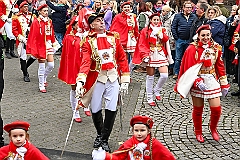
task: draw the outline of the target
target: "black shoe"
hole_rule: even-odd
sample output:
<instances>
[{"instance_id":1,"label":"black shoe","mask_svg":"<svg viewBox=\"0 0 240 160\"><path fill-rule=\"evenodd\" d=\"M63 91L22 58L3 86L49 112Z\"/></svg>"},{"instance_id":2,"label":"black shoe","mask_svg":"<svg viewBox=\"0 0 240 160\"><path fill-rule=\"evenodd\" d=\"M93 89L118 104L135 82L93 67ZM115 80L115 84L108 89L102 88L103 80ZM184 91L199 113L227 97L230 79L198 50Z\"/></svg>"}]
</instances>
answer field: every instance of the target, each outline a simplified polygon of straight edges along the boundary
<instances>
[{"instance_id":1,"label":"black shoe","mask_svg":"<svg viewBox=\"0 0 240 160\"><path fill-rule=\"evenodd\" d=\"M10 51L10 55L15 58L19 58L18 57L14 52L15 51Z\"/></svg>"},{"instance_id":2,"label":"black shoe","mask_svg":"<svg viewBox=\"0 0 240 160\"><path fill-rule=\"evenodd\" d=\"M240 96L240 90L239 90L236 92L231 93L232 96Z\"/></svg>"},{"instance_id":3,"label":"black shoe","mask_svg":"<svg viewBox=\"0 0 240 160\"><path fill-rule=\"evenodd\" d=\"M109 148L108 141L103 140L101 145L102 149L106 151L107 152L111 153L110 146Z\"/></svg>"},{"instance_id":4,"label":"black shoe","mask_svg":"<svg viewBox=\"0 0 240 160\"><path fill-rule=\"evenodd\" d=\"M232 81L232 83L237 83L237 79L235 77Z\"/></svg>"},{"instance_id":5,"label":"black shoe","mask_svg":"<svg viewBox=\"0 0 240 160\"><path fill-rule=\"evenodd\" d=\"M0 148L4 146L4 141L2 139L0 142Z\"/></svg>"},{"instance_id":6,"label":"black shoe","mask_svg":"<svg viewBox=\"0 0 240 160\"><path fill-rule=\"evenodd\" d=\"M23 78L25 82L30 82L30 80L28 76L24 76L24 78Z\"/></svg>"},{"instance_id":7,"label":"black shoe","mask_svg":"<svg viewBox=\"0 0 240 160\"><path fill-rule=\"evenodd\" d=\"M101 139L101 135L97 135L96 139L95 139L93 147L96 148L102 147L101 146L102 140Z\"/></svg>"},{"instance_id":8,"label":"black shoe","mask_svg":"<svg viewBox=\"0 0 240 160\"><path fill-rule=\"evenodd\" d=\"M5 54L8 59L11 59L12 58L9 52L6 51Z\"/></svg>"}]
</instances>

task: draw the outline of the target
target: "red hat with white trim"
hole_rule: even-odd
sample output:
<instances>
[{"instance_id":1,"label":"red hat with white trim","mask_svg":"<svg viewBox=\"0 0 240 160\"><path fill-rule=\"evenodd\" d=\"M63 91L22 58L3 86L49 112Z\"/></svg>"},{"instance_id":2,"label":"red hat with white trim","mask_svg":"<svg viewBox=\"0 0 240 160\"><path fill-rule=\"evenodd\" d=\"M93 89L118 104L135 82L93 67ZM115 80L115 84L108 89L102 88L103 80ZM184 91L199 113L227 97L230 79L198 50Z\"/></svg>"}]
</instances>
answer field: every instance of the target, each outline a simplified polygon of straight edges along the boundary
<instances>
[{"instance_id":1,"label":"red hat with white trim","mask_svg":"<svg viewBox=\"0 0 240 160\"><path fill-rule=\"evenodd\" d=\"M26 5L28 6L28 5L27 1L23 1L19 6L19 8L21 8Z\"/></svg>"},{"instance_id":2,"label":"red hat with white trim","mask_svg":"<svg viewBox=\"0 0 240 160\"><path fill-rule=\"evenodd\" d=\"M124 5L131 5L131 2L127 1L128 2L125 2L121 4L121 8L123 8Z\"/></svg>"},{"instance_id":3,"label":"red hat with white trim","mask_svg":"<svg viewBox=\"0 0 240 160\"><path fill-rule=\"evenodd\" d=\"M196 32L197 33L198 33L199 35L200 31L205 30L211 30L211 27L208 23L207 25L203 25L198 28Z\"/></svg>"},{"instance_id":4,"label":"red hat with white trim","mask_svg":"<svg viewBox=\"0 0 240 160\"><path fill-rule=\"evenodd\" d=\"M48 5L47 4L43 4L41 5L37 8L37 12L38 11L44 8L48 8Z\"/></svg>"}]
</instances>

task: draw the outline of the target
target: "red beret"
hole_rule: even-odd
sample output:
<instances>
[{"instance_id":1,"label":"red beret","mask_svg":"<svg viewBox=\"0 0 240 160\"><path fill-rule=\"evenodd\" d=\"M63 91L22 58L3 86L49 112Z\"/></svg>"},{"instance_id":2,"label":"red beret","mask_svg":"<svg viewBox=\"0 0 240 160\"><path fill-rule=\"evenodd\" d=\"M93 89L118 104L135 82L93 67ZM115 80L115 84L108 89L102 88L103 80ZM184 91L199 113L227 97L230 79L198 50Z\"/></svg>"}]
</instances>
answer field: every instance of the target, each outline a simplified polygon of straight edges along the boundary
<instances>
[{"instance_id":1,"label":"red beret","mask_svg":"<svg viewBox=\"0 0 240 160\"><path fill-rule=\"evenodd\" d=\"M160 13L154 13L148 18L151 19L155 16L156 16L160 17Z\"/></svg>"},{"instance_id":2,"label":"red beret","mask_svg":"<svg viewBox=\"0 0 240 160\"><path fill-rule=\"evenodd\" d=\"M208 23L207 25L203 25L198 28L196 32L197 33L198 33L199 35L200 31L205 30L211 30L211 27Z\"/></svg>"},{"instance_id":3,"label":"red beret","mask_svg":"<svg viewBox=\"0 0 240 160\"><path fill-rule=\"evenodd\" d=\"M137 115L138 116L135 116L131 119L130 124L132 127L136 124L145 124L146 125L151 129L153 125L153 121L150 117Z\"/></svg>"},{"instance_id":4,"label":"red beret","mask_svg":"<svg viewBox=\"0 0 240 160\"><path fill-rule=\"evenodd\" d=\"M37 9L38 11L44 8L47 8L49 6L47 4L44 4L40 5Z\"/></svg>"},{"instance_id":5,"label":"red beret","mask_svg":"<svg viewBox=\"0 0 240 160\"><path fill-rule=\"evenodd\" d=\"M84 7L83 3L80 3L77 5L75 10L79 10L79 8L80 6Z\"/></svg>"},{"instance_id":6,"label":"red beret","mask_svg":"<svg viewBox=\"0 0 240 160\"><path fill-rule=\"evenodd\" d=\"M27 122L23 121L14 121L14 122L7 124L4 126L4 130L9 133L11 130L16 129L24 129L22 130L28 131L30 126L31 125Z\"/></svg>"},{"instance_id":7,"label":"red beret","mask_svg":"<svg viewBox=\"0 0 240 160\"><path fill-rule=\"evenodd\" d=\"M121 8L123 8L124 5L131 5L131 2L127 1L128 2L125 2L121 4Z\"/></svg>"},{"instance_id":8,"label":"red beret","mask_svg":"<svg viewBox=\"0 0 240 160\"><path fill-rule=\"evenodd\" d=\"M19 6L19 8L21 8L25 5L28 5L27 1L23 1Z\"/></svg>"}]
</instances>

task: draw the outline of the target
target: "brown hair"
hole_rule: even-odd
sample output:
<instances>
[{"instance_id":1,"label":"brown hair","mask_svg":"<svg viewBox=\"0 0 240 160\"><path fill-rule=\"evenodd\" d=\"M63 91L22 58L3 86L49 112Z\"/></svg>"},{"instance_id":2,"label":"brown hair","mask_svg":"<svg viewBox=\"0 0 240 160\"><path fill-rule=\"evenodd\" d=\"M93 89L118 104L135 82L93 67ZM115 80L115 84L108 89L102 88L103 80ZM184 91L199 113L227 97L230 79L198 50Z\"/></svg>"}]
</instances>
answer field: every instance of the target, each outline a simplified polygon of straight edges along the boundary
<instances>
[{"instance_id":1,"label":"brown hair","mask_svg":"<svg viewBox=\"0 0 240 160\"><path fill-rule=\"evenodd\" d=\"M30 135L29 134L26 130L22 129L25 131L26 135L26 139L29 140L30 139ZM9 133L9 137L11 140L11 133L12 129Z\"/></svg>"},{"instance_id":2,"label":"brown hair","mask_svg":"<svg viewBox=\"0 0 240 160\"><path fill-rule=\"evenodd\" d=\"M139 5L139 13L149 11L149 7L147 6L145 2L140 2Z\"/></svg>"}]
</instances>

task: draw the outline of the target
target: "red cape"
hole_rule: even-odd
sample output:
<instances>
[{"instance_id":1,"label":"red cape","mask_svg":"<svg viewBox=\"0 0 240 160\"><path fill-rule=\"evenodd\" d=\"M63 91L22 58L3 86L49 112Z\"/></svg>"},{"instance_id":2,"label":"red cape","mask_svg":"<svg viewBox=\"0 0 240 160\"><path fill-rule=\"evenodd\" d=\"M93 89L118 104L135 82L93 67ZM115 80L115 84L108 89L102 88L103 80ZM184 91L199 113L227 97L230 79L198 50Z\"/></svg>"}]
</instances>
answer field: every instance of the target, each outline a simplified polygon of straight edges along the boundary
<instances>
[{"instance_id":1,"label":"red cape","mask_svg":"<svg viewBox=\"0 0 240 160\"><path fill-rule=\"evenodd\" d=\"M72 85L76 84L76 81L77 75L79 71L81 61L80 46L80 37L76 36L72 34L67 34L63 40L63 45L60 64L58 75L58 78L68 84Z\"/></svg>"},{"instance_id":2,"label":"red cape","mask_svg":"<svg viewBox=\"0 0 240 160\"><path fill-rule=\"evenodd\" d=\"M135 145L136 145L141 142L139 142L134 136L128 140L124 142L125 143L121 145L119 149L111 154L107 153L106 156L105 160L130 160L129 151L133 151ZM171 152L157 140L158 139L153 138L152 143L152 150L153 160L175 160L175 159ZM150 140L150 135L148 135L146 139L143 142L148 145L147 146L145 150L150 150L149 142ZM150 156L146 155L144 155L143 158L145 160L150 160Z\"/></svg>"},{"instance_id":3,"label":"red cape","mask_svg":"<svg viewBox=\"0 0 240 160\"><path fill-rule=\"evenodd\" d=\"M128 39L128 32L127 15L124 13L119 13L121 14L117 14L114 18L111 25L110 30L110 31L114 31L119 33L120 37L120 41L123 47L126 48ZM137 41L139 33L138 32L138 27L136 19L136 17L134 18L135 24L134 31L134 35Z\"/></svg>"},{"instance_id":4,"label":"red cape","mask_svg":"<svg viewBox=\"0 0 240 160\"><path fill-rule=\"evenodd\" d=\"M47 157L38 149L32 144L27 141L26 140L26 144L24 146L27 150L27 151L24 156L24 160L49 160L49 158ZM12 142L12 140L9 145L5 146L0 148L0 159L2 160L6 157L8 156L9 152L16 153L14 154L18 153L16 151L16 147Z\"/></svg>"},{"instance_id":5,"label":"red cape","mask_svg":"<svg viewBox=\"0 0 240 160\"><path fill-rule=\"evenodd\" d=\"M139 40L138 40L136 49L134 53L134 58L133 56L132 62L133 64L140 65L145 57L149 57L150 49L150 47L149 42L153 39L149 39L152 37L149 37L152 32L152 29L147 27L146 26L143 30L142 28L141 34L140 32ZM168 37L165 33L165 29L164 31L162 41L164 43L166 43L168 41ZM164 51L167 57L167 55L166 51L163 46Z\"/></svg>"},{"instance_id":6,"label":"red cape","mask_svg":"<svg viewBox=\"0 0 240 160\"><path fill-rule=\"evenodd\" d=\"M26 53L28 53L32 54L35 58L40 59L46 59L46 42L45 27L45 22L43 21L39 18L35 19L31 25L29 34L27 42ZM50 23L51 35L51 42L53 43L56 41L54 33L53 24L52 26L52 22L49 18L49 22L46 22L46 23Z\"/></svg>"}]
</instances>

